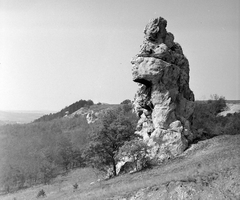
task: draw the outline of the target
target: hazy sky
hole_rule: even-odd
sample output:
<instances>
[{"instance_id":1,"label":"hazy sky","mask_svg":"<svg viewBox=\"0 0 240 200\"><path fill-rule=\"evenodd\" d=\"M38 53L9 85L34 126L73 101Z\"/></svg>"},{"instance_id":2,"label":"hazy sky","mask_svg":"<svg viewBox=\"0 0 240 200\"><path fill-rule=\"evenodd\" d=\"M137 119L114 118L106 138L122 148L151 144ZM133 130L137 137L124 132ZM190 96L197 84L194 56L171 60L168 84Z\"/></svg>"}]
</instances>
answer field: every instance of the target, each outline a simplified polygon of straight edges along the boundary
<instances>
[{"instance_id":1,"label":"hazy sky","mask_svg":"<svg viewBox=\"0 0 240 200\"><path fill-rule=\"evenodd\" d=\"M132 80L130 59L139 52L143 39L143 29L150 19L161 16L165 18L168 22L167 30L174 34L176 42L180 43L190 64L190 87L194 92L196 99L208 99L211 94L223 95L228 99L240 99L240 63L239 59L240 47L240 4L238 0L144 0L0 0L0 110L59 110L81 99L90 99L96 102L119 103L126 99L133 99L137 86Z\"/></svg>"}]
</instances>

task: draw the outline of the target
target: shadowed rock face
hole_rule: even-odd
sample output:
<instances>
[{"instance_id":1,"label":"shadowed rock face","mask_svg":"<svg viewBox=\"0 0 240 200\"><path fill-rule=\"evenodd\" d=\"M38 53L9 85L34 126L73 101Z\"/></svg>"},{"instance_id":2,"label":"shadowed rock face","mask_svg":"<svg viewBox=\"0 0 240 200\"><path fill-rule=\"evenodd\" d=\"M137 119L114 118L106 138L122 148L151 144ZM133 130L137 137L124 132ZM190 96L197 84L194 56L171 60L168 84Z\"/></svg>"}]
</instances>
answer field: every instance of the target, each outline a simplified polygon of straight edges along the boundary
<instances>
[{"instance_id":1,"label":"shadowed rock face","mask_svg":"<svg viewBox=\"0 0 240 200\"><path fill-rule=\"evenodd\" d=\"M151 157L160 161L178 155L184 151L188 145L188 142L194 139L194 136L190 129L191 118L194 108L194 95L189 86L189 64L187 59L184 55L181 46L177 43L175 43L173 34L166 31L167 21L160 17L149 22L144 30L145 36L140 52L131 61L133 67L132 70L133 81L139 84L139 88L135 96L134 103L135 111L140 118L137 127L137 131L136 133L143 137L143 140L151 146Z\"/></svg>"}]
</instances>

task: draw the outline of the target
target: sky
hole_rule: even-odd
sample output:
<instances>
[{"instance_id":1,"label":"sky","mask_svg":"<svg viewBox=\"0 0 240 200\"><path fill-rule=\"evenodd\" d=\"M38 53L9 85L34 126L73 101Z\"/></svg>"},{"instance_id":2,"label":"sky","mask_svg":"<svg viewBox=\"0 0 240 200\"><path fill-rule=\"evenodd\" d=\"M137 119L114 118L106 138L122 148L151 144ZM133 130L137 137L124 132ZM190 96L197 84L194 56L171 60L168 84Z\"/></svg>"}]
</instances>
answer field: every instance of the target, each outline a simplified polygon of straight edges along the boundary
<instances>
[{"instance_id":1,"label":"sky","mask_svg":"<svg viewBox=\"0 0 240 200\"><path fill-rule=\"evenodd\" d=\"M143 30L150 19L161 16L168 21L167 31L173 33L176 41L182 46L184 54L188 58L190 65L190 87L199 101L209 99L211 94L217 94L229 100L240 100L240 0L234 0L134 0L5 0L0 0L0 110L59 110L81 99L86 100L92 99L95 103L101 102L106 103L119 103L126 99L133 100L138 85L132 81L130 59L138 53L144 37Z\"/></svg>"}]
</instances>

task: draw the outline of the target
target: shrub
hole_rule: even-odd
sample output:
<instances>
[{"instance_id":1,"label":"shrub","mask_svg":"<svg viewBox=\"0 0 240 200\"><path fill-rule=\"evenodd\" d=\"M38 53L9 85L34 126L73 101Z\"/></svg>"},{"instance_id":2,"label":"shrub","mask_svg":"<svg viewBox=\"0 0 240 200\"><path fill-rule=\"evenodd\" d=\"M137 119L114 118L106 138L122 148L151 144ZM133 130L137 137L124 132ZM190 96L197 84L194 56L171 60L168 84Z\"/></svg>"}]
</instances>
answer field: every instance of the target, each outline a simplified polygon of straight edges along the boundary
<instances>
[{"instance_id":1,"label":"shrub","mask_svg":"<svg viewBox=\"0 0 240 200\"><path fill-rule=\"evenodd\" d=\"M41 197L45 197L46 195L45 191L42 189L38 192L37 197L37 198Z\"/></svg>"},{"instance_id":2,"label":"shrub","mask_svg":"<svg viewBox=\"0 0 240 200\"><path fill-rule=\"evenodd\" d=\"M149 162L148 152L149 148L146 143L145 144L142 140L136 139L133 140L125 142L123 146L120 148L117 156L119 161L121 161L125 162L123 166L122 167L128 169L123 169L123 171L129 171L130 168L133 168L134 171L139 171L147 167L149 163L148 160ZM119 170L122 171L122 169Z\"/></svg>"},{"instance_id":3,"label":"shrub","mask_svg":"<svg viewBox=\"0 0 240 200\"><path fill-rule=\"evenodd\" d=\"M123 101L119 104L127 104L125 105L131 104L131 100L127 99Z\"/></svg>"},{"instance_id":4,"label":"shrub","mask_svg":"<svg viewBox=\"0 0 240 200\"><path fill-rule=\"evenodd\" d=\"M78 184L76 182L73 186L73 191L77 190L78 188Z\"/></svg>"},{"instance_id":5,"label":"shrub","mask_svg":"<svg viewBox=\"0 0 240 200\"><path fill-rule=\"evenodd\" d=\"M225 107L226 109L226 101L224 97L223 96L219 96L215 94L216 95L211 95L211 99L207 101L208 106L211 112L215 115L216 115L221 112L224 111Z\"/></svg>"}]
</instances>

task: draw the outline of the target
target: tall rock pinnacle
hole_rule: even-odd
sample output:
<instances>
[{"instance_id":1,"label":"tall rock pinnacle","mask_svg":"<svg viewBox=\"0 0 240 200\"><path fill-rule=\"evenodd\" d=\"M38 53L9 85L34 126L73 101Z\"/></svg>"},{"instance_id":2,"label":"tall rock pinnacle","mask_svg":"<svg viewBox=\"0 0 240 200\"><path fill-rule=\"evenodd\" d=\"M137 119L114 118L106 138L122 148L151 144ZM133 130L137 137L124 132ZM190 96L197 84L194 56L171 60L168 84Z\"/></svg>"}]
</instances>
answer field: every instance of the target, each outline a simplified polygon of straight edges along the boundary
<instances>
[{"instance_id":1,"label":"tall rock pinnacle","mask_svg":"<svg viewBox=\"0 0 240 200\"><path fill-rule=\"evenodd\" d=\"M139 53L133 58L131 62L133 66L132 71L133 81L138 83L139 88L135 96L134 103L135 111L139 117L136 133L140 135L143 139L151 148L151 157L160 161L173 157L182 153L187 148L189 141L193 140L194 136L191 130L191 118L194 108L194 95L189 86L189 64L187 59L184 55L181 47L178 43L174 42L174 35L166 30L167 22L164 18L160 17L150 21L146 26L144 31L145 37Z\"/></svg>"}]
</instances>

